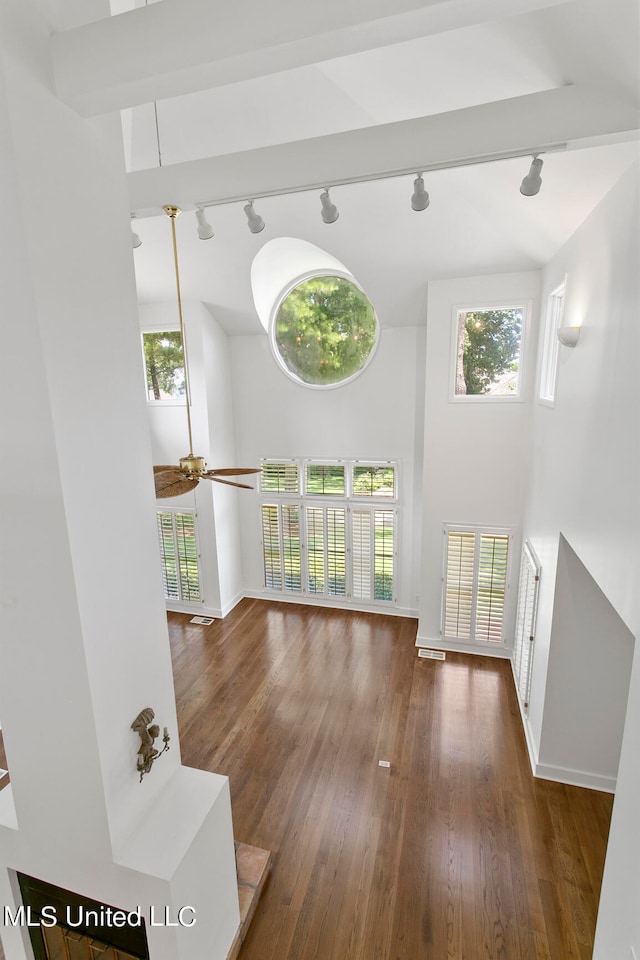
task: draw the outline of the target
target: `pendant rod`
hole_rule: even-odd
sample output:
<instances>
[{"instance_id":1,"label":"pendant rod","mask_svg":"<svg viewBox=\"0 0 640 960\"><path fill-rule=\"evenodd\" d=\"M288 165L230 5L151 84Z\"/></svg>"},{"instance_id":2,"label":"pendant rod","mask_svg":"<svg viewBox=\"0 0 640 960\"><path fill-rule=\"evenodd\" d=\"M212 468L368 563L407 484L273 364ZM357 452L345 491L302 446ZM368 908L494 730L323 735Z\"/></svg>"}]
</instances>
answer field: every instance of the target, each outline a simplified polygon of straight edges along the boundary
<instances>
[{"instance_id":1,"label":"pendant rod","mask_svg":"<svg viewBox=\"0 0 640 960\"><path fill-rule=\"evenodd\" d=\"M192 430L190 408L191 404L187 356L183 317L180 281L177 246L175 220L182 210L177 206L165 205L162 209L170 219L171 223L174 259L179 320L180 331L182 344L185 379L185 392L189 445L189 457L194 457L193 451Z\"/></svg>"}]
</instances>

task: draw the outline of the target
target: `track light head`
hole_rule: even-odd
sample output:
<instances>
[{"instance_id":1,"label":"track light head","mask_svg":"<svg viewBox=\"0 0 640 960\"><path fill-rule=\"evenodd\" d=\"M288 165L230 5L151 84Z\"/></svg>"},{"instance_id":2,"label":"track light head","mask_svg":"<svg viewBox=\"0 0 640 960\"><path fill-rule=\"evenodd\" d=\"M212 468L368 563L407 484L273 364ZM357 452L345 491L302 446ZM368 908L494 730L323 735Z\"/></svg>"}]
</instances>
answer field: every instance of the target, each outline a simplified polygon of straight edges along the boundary
<instances>
[{"instance_id":1,"label":"track light head","mask_svg":"<svg viewBox=\"0 0 640 960\"><path fill-rule=\"evenodd\" d=\"M255 212L252 201L248 201L244 207L244 211L247 217L249 229L253 234L257 234L263 230L265 226L264 220Z\"/></svg>"},{"instance_id":2,"label":"track light head","mask_svg":"<svg viewBox=\"0 0 640 960\"><path fill-rule=\"evenodd\" d=\"M196 209L197 229L198 237L202 240L206 240L211 239L214 235L213 228L207 220L203 207L198 206Z\"/></svg>"},{"instance_id":3,"label":"track light head","mask_svg":"<svg viewBox=\"0 0 640 960\"><path fill-rule=\"evenodd\" d=\"M321 216L324 223L329 224L335 222L339 216L339 212L336 206L332 202L330 198L328 189L325 189L320 196L322 210L321 211Z\"/></svg>"},{"instance_id":4,"label":"track light head","mask_svg":"<svg viewBox=\"0 0 640 960\"><path fill-rule=\"evenodd\" d=\"M542 185L541 172L543 164L543 160L534 155L529 172L522 182L520 188L520 192L525 196L533 196L538 194Z\"/></svg>"},{"instance_id":5,"label":"track light head","mask_svg":"<svg viewBox=\"0 0 640 960\"><path fill-rule=\"evenodd\" d=\"M413 210L418 212L426 209L430 203L429 195L425 188L423 178L421 174L419 174L414 181L414 192L411 198L411 206Z\"/></svg>"}]
</instances>

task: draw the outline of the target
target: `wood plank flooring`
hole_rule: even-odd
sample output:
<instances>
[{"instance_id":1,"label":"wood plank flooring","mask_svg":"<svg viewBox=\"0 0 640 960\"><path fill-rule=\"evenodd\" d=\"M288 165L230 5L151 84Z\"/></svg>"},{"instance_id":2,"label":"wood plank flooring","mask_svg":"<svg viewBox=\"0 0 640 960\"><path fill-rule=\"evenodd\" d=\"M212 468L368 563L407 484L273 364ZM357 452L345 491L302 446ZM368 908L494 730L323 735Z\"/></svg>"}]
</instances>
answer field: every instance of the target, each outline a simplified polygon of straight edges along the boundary
<instances>
[{"instance_id":1,"label":"wood plank flooring","mask_svg":"<svg viewBox=\"0 0 640 960\"><path fill-rule=\"evenodd\" d=\"M230 776L235 839L273 851L272 874L239 957L245 960L590 960L612 801L609 795L532 778L508 661L448 653L446 663L417 659L415 620L245 599L224 619L206 627L191 625L185 615L169 614L183 763Z\"/></svg>"}]
</instances>

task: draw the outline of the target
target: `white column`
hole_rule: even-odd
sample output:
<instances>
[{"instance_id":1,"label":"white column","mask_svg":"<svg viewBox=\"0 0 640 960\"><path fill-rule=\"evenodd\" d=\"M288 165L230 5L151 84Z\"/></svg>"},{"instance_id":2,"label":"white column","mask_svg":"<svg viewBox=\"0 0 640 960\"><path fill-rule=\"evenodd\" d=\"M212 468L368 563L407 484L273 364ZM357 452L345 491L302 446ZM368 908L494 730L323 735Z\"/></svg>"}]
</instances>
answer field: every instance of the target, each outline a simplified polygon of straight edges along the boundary
<instances>
[{"instance_id":1,"label":"white column","mask_svg":"<svg viewBox=\"0 0 640 960\"><path fill-rule=\"evenodd\" d=\"M181 767L172 676L156 539L150 449L143 388L126 184L118 117L84 121L57 100L49 85L49 28L29 1L8 0L0 15L0 157L3 392L1 498L3 540L0 579L0 696L11 786L0 793L0 899L15 900L14 869L116 906L178 909L187 894L199 920L193 928L149 928L151 958L206 956L224 959L239 922L227 779ZM158 724L169 727L171 747L140 784L135 768L138 741L129 724L148 705L155 710ZM24 930L3 931L8 957L24 956Z\"/></svg>"}]
</instances>

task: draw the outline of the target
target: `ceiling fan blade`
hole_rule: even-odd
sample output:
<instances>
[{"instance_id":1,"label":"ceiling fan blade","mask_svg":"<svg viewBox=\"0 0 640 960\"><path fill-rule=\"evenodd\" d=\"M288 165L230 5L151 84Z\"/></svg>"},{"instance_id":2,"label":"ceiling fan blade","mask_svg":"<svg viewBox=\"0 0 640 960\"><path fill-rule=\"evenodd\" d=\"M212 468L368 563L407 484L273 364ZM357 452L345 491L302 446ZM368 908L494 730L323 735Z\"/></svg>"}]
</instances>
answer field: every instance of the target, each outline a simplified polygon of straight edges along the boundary
<instances>
[{"instance_id":1,"label":"ceiling fan blade","mask_svg":"<svg viewBox=\"0 0 640 960\"><path fill-rule=\"evenodd\" d=\"M216 482L225 484L244 489L250 489L248 490L255 489L249 485L236 482L224 479L218 476L214 476L207 473L202 475L201 479L207 479Z\"/></svg>"},{"instance_id":2,"label":"ceiling fan blade","mask_svg":"<svg viewBox=\"0 0 640 960\"><path fill-rule=\"evenodd\" d=\"M155 475L160 472L173 471L178 471L179 467L175 464L170 465L153 465L153 471Z\"/></svg>"},{"instance_id":3,"label":"ceiling fan blade","mask_svg":"<svg viewBox=\"0 0 640 960\"><path fill-rule=\"evenodd\" d=\"M229 468L209 469L204 475L210 478L214 476L232 476L260 473L262 468L239 468L233 467Z\"/></svg>"},{"instance_id":4,"label":"ceiling fan blade","mask_svg":"<svg viewBox=\"0 0 640 960\"><path fill-rule=\"evenodd\" d=\"M168 470L156 472L154 476L156 496L159 499L168 498L181 495L191 491L197 486L198 480L185 478L183 474L174 467Z\"/></svg>"}]
</instances>

